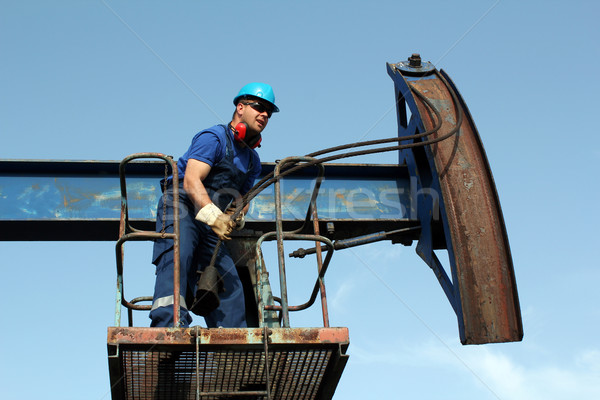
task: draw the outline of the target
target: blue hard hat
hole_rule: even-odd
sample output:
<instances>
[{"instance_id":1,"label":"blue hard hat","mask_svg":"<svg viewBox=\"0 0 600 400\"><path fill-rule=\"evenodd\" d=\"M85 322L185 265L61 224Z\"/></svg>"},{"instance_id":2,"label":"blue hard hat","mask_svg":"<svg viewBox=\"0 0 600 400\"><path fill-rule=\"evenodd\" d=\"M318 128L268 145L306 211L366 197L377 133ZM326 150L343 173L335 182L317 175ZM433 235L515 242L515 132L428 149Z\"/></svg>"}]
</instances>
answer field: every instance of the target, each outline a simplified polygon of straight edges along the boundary
<instances>
[{"instance_id":1,"label":"blue hard hat","mask_svg":"<svg viewBox=\"0 0 600 400\"><path fill-rule=\"evenodd\" d=\"M273 90L271 86L264 83L254 82L246 85L240 90L238 94L233 101L236 106L240 99L247 96L259 98L269 103L273 106L273 112L279 112L279 108L275 104L275 98Z\"/></svg>"}]
</instances>

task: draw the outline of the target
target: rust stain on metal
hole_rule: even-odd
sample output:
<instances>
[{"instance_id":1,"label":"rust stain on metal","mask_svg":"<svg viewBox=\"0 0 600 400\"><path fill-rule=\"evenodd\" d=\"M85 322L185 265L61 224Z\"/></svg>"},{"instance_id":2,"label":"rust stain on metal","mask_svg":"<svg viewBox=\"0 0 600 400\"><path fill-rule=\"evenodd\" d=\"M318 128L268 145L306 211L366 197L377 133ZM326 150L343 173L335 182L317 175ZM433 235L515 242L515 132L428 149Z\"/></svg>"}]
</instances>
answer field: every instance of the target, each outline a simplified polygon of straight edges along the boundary
<instances>
[{"instance_id":1,"label":"rust stain on metal","mask_svg":"<svg viewBox=\"0 0 600 400\"><path fill-rule=\"evenodd\" d=\"M463 108L465 116L457 134L448 139L429 146L437 169L455 255L465 328L466 343L484 343L522 340L522 329L518 300L511 257L499 203L490 170L474 126ZM416 81L413 85L434 103L440 112L443 120L441 129L432 136L438 137L448 133L453 127L457 119L448 89L440 78ZM416 98L426 129L430 129L435 125L423 102Z\"/></svg>"},{"instance_id":2,"label":"rust stain on metal","mask_svg":"<svg viewBox=\"0 0 600 400\"><path fill-rule=\"evenodd\" d=\"M315 341L320 339L319 332L320 331L316 331L312 330L308 331L303 330L299 333L299 337L300 337L302 341Z\"/></svg>"},{"instance_id":3,"label":"rust stain on metal","mask_svg":"<svg viewBox=\"0 0 600 400\"><path fill-rule=\"evenodd\" d=\"M249 335L242 329L225 329L221 328L216 330L210 329L203 329L201 332L201 343L211 344L215 343L222 344L247 343Z\"/></svg>"},{"instance_id":4,"label":"rust stain on metal","mask_svg":"<svg viewBox=\"0 0 600 400\"><path fill-rule=\"evenodd\" d=\"M108 327L108 344L159 344L190 345L195 343L196 328L163 328L129 327ZM331 343L348 343L348 328L337 328L271 328L269 338L271 344L308 344ZM264 333L262 328L199 328L200 343L204 345L263 344Z\"/></svg>"},{"instance_id":5,"label":"rust stain on metal","mask_svg":"<svg viewBox=\"0 0 600 400\"><path fill-rule=\"evenodd\" d=\"M349 335L348 328L335 328L337 329L321 330L319 333L319 340L323 343L347 343L349 340Z\"/></svg>"},{"instance_id":6,"label":"rust stain on metal","mask_svg":"<svg viewBox=\"0 0 600 400\"><path fill-rule=\"evenodd\" d=\"M191 329L165 328L149 328L127 327L108 327L108 344L122 343L131 344L176 344L185 345L194 343L194 338L191 333Z\"/></svg>"},{"instance_id":7,"label":"rust stain on metal","mask_svg":"<svg viewBox=\"0 0 600 400\"><path fill-rule=\"evenodd\" d=\"M260 328L108 328L109 367L113 399L193 398L197 387L201 398L266 398L264 388L268 385L274 399L287 399L324 400L331 399L348 358L346 354L347 341L338 343L320 342L319 337L335 337L340 333L347 332L346 328L275 328L270 331L268 359L272 361L269 365L268 379L265 380L264 329ZM197 348L195 334L202 336ZM322 332L332 331L331 335Z\"/></svg>"}]
</instances>

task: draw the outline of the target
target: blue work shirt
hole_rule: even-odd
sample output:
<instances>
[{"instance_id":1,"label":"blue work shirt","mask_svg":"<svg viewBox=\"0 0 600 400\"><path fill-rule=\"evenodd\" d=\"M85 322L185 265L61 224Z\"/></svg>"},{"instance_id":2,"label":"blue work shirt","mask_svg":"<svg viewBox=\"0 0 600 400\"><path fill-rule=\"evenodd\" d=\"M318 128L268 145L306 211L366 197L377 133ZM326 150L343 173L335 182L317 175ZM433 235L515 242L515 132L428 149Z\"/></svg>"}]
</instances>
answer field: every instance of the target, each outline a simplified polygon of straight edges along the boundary
<instances>
[{"instance_id":1,"label":"blue work shirt","mask_svg":"<svg viewBox=\"0 0 600 400\"><path fill-rule=\"evenodd\" d=\"M233 163L240 171L244 173L248 172L247 180L240 190L242 195L247 193L261 173L261 164L259 156L256 151L245 146L241 146L236 143L234 139L233 134L225 125L216 125L200 132L195 135L189 148L183 156L178 159L178 174L180 179L183 179L187 165L189 159L194 159L205 163L213 167L221 161L226 154L227 144L227 139L224 135L229 135L232 143L233 157ZM249 166L251 166L251 170L247 171Z\"/></svg>"}]
</instances>

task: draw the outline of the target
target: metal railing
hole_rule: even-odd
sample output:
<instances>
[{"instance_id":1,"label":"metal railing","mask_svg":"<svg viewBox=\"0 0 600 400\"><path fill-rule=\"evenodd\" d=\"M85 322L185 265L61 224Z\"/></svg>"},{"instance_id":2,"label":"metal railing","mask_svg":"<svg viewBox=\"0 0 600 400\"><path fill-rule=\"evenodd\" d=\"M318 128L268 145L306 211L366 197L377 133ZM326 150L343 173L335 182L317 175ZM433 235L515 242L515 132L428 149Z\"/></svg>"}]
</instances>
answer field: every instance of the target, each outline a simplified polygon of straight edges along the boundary
<instances>
[{"instance_id":1,"label":"metal railing","mask_svg":"<svg viewBox=\"0 0 600 400\"><path fill-rule=\"evenodd\" d=\"M319 293L321 294L321 301L324 327L329 327L326 293L324 277L333 254L334 248L333 243L327 237L320 235L316 201L324 174L324 166L320 163L315 165L319 170L313 190L305 219L301 227L292 231L283 231L282 212L281 177L282 169L290 164L295 165L299 163L310 163L315 161L313 157L288 157L278 162L274 171L274 181L276 221L276 230L262 235L256 243L256 267L258 318L260 327L265 326L265 311L271 311L280 313L282 327L290 327L289 312L304 310L313 305ZM291 307L288 302L286 269L283 240L292 240L315 241L315 245L318 269L318 275L310 297L305 303ZM264 241L273 239L277 239L277 247L281 298L273 297L281 305L266 304L265 292L262 287L267 282L263 277L266 272L261 246ZM321 244L325 244L327 248L327 253L323 261ZM309 228L312 219L313 234L302 233Z\"/></svg>"},{"instance_id":2,"label":"metal railing","mask_svg":"<svg viewBox=\"0 0 600 400\"><path fill-rule=\"evenodd\" d=\"M117 276L117 288L115 322L115 326L120 326L122 306L128 308L128 324L131 328L133 323L132 310L151 310L152 305L140 305L136 304L145 301L152 301L152 296L137 297L129 301L125 299L123 280L123 273L124 269L123 262L123 244L128 241L144 241L165 238L174 240L174 299L173 303L174 313L174 326L179 326L180 292L180 271L179 248L179 207L173 207L173 233L167 233L164 229L164 223L162 232L148 231L139 230L131 226L129 219L126 179L125 175L126 165L135 159L154 158L165 160L165 179L167 174L167 167L170 167L173 177L173 199L179 199L179 185L178 174L172 172L177 171L177 165L173 158L160 153L136 153L124 158L119 165L119 172L121 191L121 212L119 234L119 238L116 244ZM167 198L163 197L164 205ZM166 218L165 211L162 218Z\"/></svg>"},{"instance_id":3,"label":"metal railing","mask_svg":"<svg viewBox=\"0 0 600 400\"><path fill-rule=\"evenodd\" d=\"M275 194L276 230L263 235L256 241L256 276L257 280L256 295L258 310L259 326L265 327L265 312L280 313L281 327L290 327L289 312L305 310L313 305L320 294L324 328L329 326L326 291L324 277L330 263L335 247L330 239L320 234L317 207L317 198L324 175L324 165L314 164L318 171L305 219L300 227L291 231L283 231L281 179L275 179L274 186ZM180 271L179 248L179 207L173 207L173 233L161 232L138 230L131 225L129 215L126 176L126 165L135 159L156 158L165 161L165 178L169 166L172 172L177 170L176 162L169 156L158 153L136 153L125 158L120 162L119 171L121 190L121 212L119 238L116 244L117 274L117 291L115 321L115 326L121 326L121 307L128 309L128 326L133 326L132 310L150 311L152 306L137 304L143 302L152 301L152 296L142 296L129 300L125 298L123 278L124 266L124 244L128 241L144 241L165 238L174 240L174 275L173 292L174 326L179 326L180 314ZM317 261L317 277L309 298L306 302L298 305L289 305L283 240L304 241L315 241L314 251ZM261 248L263 241L277 240L277 248L281 297L272 297L273 301L265 301L265 293L271 293L263 287L269 285L268 280L264 278L266 271ZM273 176L281 178L281 173L287 166L313 162L313 157L289 157L277 162ZM173 199L179 199L179 190L178 173L173 174ZM323 244L326 250L326 254L323 258L322 251ZM279 305L273 304L278 301Z\"/></svg>"}]
</instances>

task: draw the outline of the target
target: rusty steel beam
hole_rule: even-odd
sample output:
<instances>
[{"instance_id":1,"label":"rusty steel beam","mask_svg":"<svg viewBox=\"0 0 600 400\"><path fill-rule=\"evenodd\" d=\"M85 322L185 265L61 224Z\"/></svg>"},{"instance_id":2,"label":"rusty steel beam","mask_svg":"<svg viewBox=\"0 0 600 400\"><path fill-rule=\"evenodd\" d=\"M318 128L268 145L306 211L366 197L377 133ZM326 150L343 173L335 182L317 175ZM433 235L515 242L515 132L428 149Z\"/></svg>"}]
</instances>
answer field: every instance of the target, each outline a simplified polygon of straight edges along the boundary
<instances>
[{"instance_id":1,"label":"rusty steel beam","mask_svg":"<svg viewBox=\"0 0 600 400\"><path fill-rule=\"evenodd\" d=\"M439 195L439 208L430 200L423 200L419 205L427 205L421 215L422 235L417 249L430 266L436 271L458 315L461 341L466 344L518 341L524 337L512 259L501 209L491 171L478 132L465 104L446 74L438 72L430 63L422 64L411 56L408 63L388 64L388 72L396 84L400 136L433 130L432 134L423 140L432 140L456 132L445 140L403 153L412 175L418 178L422 189L431 189L430 195ZM452 272L452 285L449 281L432 250L427 233L437 224L443 226ZM436 131L437 118L430 105L440 113L441 127ZM439 220L426 215L439 211ZM404 108L408 107L412 114L409 122Z\"/></svg>"}]
</instances>

